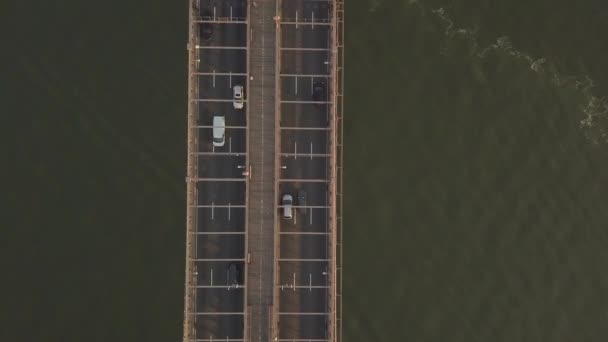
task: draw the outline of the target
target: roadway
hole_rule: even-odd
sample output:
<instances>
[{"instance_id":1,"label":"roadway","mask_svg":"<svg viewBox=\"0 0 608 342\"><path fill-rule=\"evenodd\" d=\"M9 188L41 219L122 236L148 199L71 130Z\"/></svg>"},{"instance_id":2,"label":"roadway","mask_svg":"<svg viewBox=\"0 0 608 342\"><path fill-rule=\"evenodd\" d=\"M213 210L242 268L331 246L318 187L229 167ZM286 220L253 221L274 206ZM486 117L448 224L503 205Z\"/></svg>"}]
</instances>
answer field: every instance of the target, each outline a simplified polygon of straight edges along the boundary
<instances>
[{"instance_id":1,"label":"roadway","mask_svg":"<svg viewBox=\"0 0 608 342\"><path fill-rule=\"evenodd\" d=\"M327 22L330 8L328 1L291 0L282 2L281 17L283 22L299 22L299 24L281 24L281 47L280 70L281 75L280 154L279 204L283 194L291 194L295 201L293 218L279 220L280 248L278 259L278 271L279 313L278 336L280 340L305 339L328 340L329 294L330 247L329 236L329 162L331 151L330 144L329 63L330 53L329 26L313 24ZM305 194L303 201L299 199L299 194Z\"/></svg>"},{"instance_id":2,"label":"roadway","mask_svg":"<svg viewBox=\"0 0 608 342\"><path fill-rule=\"evenodd\" d=\"M337 338L329 332L336 321L331 321L335 265L335 227L331 227L336 201L332 196L330 177L336 149L332 144L335 138L332 96L330 21L333 0L256 0L249 3L250 15L247 0L190 0L198 14L198 39L196 67L189 72L196 74L197 108L196 138L196 176L196 226L188 238L192 242L196 294L194 308L187 313L194 316L194 336L188 335L196 341L244 341L253 342L314 340L319 342ZM225 116L225 145L216 147L212 144L213 116ZM294 197L293 218L282 219L282 197L286 193ZM245 106L241 109L234 108L232 96L235 84L245 87Z\"/></svg>"},{"instance_id":3,"label":"roadway","mask_svg":"<svg viewBox=\"0 0 608 342\"><path fill-rule=\"evenodd\" d=\"M196 340L243 339L244 333L245 291L244 287L245 227L246 179L244 175L247 154L246 131L247 121L245 109L235 109L232 102L234 84L246 86L247 60L246 46L247 26L241 23L217 23L226 19L246 21L246 0L200 1L199 20L205 20L210 22L199 23L199 60L197 64L198 90L198 126L194 128L198 130L198 170L197 195L198 213L195 237L196 288L195 327ZM214 115L224 116L226 121L225 144L220 147L212 146L212 128ZM237 265L236 272L230 272L230 264Z\"/></svg>"}]
</instances>

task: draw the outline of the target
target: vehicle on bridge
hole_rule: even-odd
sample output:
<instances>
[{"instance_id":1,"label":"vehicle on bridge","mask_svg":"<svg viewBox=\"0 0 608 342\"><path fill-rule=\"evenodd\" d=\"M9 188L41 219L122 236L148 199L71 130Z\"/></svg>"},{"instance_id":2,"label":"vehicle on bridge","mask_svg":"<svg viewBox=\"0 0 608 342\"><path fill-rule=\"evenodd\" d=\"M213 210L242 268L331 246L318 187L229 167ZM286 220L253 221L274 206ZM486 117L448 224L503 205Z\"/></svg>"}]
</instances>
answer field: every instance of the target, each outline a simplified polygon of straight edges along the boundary
<instances>
[{"instance_id":1,"label":"vehicle on bridge","mask_svg":"<svg viewBox=\"0 0 608 342\"><path fill-rule=\"evenodd\" d=\"M315 81L313 84L313 101L317 101L321 102L322 101L326 101L326 89L325 82L323 81Z\"/></svg>"},{"instance_id":2,"label":"vehicle on bridge","mask_svg":"<svg viewBox=\"0 0 608 342\"><path fill-rule=\"evenodd\" d=\"M303 207L301 210L303 212L307 211L306 210L305 205L306 207L306 191L302 190L300 190L297 195L297 199L298 201L297 205Z\"/></svg>"},{"instance_id":3,"label":"vehicle on bridge","mask_svg":"<svg viewBox=\"0 0 608 342\"><path fill-rule=\"evenodd\" d=\"M290 194L284 194L282 198L283 212L283 218L286 219L291 219L293 215L292 210L293 200L293 196Z\"/></svg>"},{"instance_id":4,"label":"vehicle on bridge","mask_svg":"<svg viewBox=\"0 0 608 342\"><path fill-rule=\"evenodd\" d=\"M229 284L228 290L230 290L230 287L237 287L243 283L242 276L242 268L240 264L234 263L230 263L228 267L228 286Z\"/></svg>"},{"instance_id":5,"label":"vehicle on bridge","mask_svg":"<svg viewBox=\"0 0 608 342\"><path fill-rule=\"evenodd\" d=\"M220 147L224 146L225 142L225 117L223 116L213 116L213 146Z\"/></svg>"},{"instance_id":6,"label":"vehicle on bridge","mask_svg":"<svg viewBox=\"0 0 608 342\"><path fill-rule=\"evenodd\" d=\"M211 40L213 33L213 27L211 23L202 23L201 26L201 32L200 37L201 35L202 40L207 41ZM202 14L202 18L208 20L211 18L211 13L208 11L204 11Z\"/></svg>"},{"instance_id":7,"label":"vehicle on bridge","mask_svg":"<svg viewBox=\"0 0 608 342\"><path fill-rule=\"evenodd\" d=\"M233 88L233 105L235 109L242 109L244 105L244 99L243 86L241 85L235 85Z\"/></svg>"}]
</instances>

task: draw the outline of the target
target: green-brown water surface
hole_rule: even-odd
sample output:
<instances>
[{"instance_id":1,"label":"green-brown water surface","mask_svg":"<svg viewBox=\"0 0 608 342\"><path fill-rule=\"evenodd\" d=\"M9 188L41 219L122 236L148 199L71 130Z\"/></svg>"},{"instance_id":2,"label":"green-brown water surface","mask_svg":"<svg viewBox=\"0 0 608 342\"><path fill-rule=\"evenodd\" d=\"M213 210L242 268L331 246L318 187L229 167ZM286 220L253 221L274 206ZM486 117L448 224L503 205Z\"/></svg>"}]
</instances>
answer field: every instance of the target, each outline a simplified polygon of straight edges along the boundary
<instances>
[{"instance_id":1,"label":"green-brown water surface","mask_svg":"<svg viewBox=\"0 0 608 342\"><path fill-rule=\"evenodd\" d=\"M346 143L344 341L488 341L605 341L608 337L608 210L607 144L603 143L603 97L608 96L608 5L605 1L347 0ZM186 51L186 1L108 1L95 3L66 0L62 1L15 1L2 5L7 38L1 53L8 58L2 84L2 128L7 136L1 248L3 273L0 336L1 341L178 341L181 337L185 215Z\"/></svg>"}]
</instances>

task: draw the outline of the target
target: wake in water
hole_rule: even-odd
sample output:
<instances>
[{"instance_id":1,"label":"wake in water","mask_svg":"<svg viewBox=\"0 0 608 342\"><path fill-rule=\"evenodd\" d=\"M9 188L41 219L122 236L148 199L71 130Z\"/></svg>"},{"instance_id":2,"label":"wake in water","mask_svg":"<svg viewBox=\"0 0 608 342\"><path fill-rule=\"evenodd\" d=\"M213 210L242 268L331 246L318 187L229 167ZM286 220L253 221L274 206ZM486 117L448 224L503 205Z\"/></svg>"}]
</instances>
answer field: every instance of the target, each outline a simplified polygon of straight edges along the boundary
<instances>
[{"instance_id":1,"label":"wake in water","mask_svg":"<svg viewBox=\"0 0 608 342\"><path fill-rule=\"evenodd\" d=\"M563 75L545 58L534 58L530 55L514 48L508 37L499 37L494 44L480 48L476 30L455 27L453 21L442 7L431 11L441 22L444 27L445 42L441 49L442 54L449 55L454 47L454 43L461 43L468 47L470 56L474 58L483 59L490 53L500 53L525 64L540 77L550 81L555 86L574 93L584 99L580 109L580 125L589 141L594 144L608 144L608 101L603 97L598 97L593 94L594 83L590 76L586 75L580 76L569 76Z\"/></svg>"}]
</instances>

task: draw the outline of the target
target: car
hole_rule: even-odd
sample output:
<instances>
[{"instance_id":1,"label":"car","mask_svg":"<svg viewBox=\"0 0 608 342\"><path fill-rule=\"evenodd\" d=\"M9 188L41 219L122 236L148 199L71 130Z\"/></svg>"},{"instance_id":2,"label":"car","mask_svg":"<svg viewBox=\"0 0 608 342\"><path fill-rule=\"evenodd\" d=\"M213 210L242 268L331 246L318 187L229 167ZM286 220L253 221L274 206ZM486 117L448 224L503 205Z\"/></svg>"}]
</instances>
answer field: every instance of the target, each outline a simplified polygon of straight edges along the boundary
<instances>
[{"instance_id":1,"label":"car","mask_svg":"<svg viewBox=\"0 0 608 342\"><path fill-rule=\"evenodd\" d=\"M235 109L242 109L244 105L244 97L243 86L241 85L235 85L233 88L233 105Z\"/></svg>"},{"instance_id":2,"label":"car","mask_svg":"<svg viewBox=\"0 0 608 342\"><path fill-rule=\"evenodd\" d=\"M306 205L306 193L304 190L300 190L297 195L298 205L299 206L305 207ZM307 208L302 208L302 211L305 211L306 209Z\"/></svg>"},{"instance_id":3,"label":"car","mask_svg":"<svg viewBox=\"0 0 608 342\"><path fill-rule=\"evenodd\" d=\"M228 286L230 286L228 289L229 291L230 287L238 287L242 282L242 277L241 266L239 263L235 263L233 262L228 265L227 275L228 281Z\"/></svg>"},{"instance_id":4,"label":"car","mask_svg":"<svg viewBox=\"0 0 608 342\"><path fill-rule=\"evenodd\" d=\"M225 142L225 117L223 116L213 116L213 146L217 147L221 147L224 146Z\"/></svg>"},{"instance_id":5,"label":"car","mask_svg":"<svg viewBox=\"0 0 608 342\"><path fill-rule=\"evenodd\" d=\"M211 40L211 39L213 35L213 25L210 23L202 23L201 26L201 36L202 40L207 41ZM212 18L212 14L208 11L204 11L202 14L202 18L205 20L208 20Z\"/></svg>"},{"instance_id":6,"label":"car","mask_svg":"<svg viewBox=\"0 0 608 342\"><path fill-rule=\"evenodd\" d=\"M283 214L283 218L286 219L291 219L293 216L292 210L293 200L293 196L290 194L284 194L282 198Z\"/></svg>"},{"instance_id":7,"label":"car","mask_svg":"<svg viewBox=\"0 0 608 342\"><path fill-rule=\"evenodd\" d=\"M313 101L322 102L322 101L326 101L326 89L325 82L323 81L314 81L313 84Z\"/></svg>"}]
</instances>

